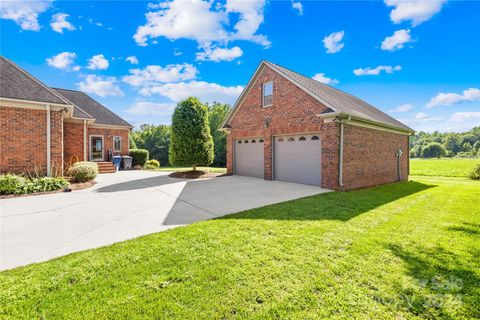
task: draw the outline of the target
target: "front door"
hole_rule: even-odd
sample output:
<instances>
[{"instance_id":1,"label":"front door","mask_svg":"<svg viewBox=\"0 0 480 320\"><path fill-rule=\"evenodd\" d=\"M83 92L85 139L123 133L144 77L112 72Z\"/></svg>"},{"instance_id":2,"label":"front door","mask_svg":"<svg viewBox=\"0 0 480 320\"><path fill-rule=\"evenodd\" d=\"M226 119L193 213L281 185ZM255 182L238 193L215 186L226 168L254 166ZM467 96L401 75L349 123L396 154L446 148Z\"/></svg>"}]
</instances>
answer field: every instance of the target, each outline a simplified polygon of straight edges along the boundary
<instances>
[{"instance_id":1,"label":"front door","mask_svg":"<svg viewBox=\"0 0 480 320\"><path fill-rule=\"evenodd\" d=\"M102 161L104 160L103 155L103 137L91 137L91 161Z\"/></svg>"}]
</instances>

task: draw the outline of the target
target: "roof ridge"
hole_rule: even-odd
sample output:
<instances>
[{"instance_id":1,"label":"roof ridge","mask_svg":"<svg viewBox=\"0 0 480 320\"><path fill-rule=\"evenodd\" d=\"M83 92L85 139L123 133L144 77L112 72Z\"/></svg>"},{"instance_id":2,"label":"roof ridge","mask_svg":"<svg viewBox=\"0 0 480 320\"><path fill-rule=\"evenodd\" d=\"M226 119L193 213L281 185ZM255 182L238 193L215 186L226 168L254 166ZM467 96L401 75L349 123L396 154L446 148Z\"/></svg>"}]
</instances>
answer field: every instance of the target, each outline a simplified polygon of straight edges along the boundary
<instances>
[{"instance_id":1,"label":"roof ridge","mask_svg":"<svg viewBox=\"0 0 480 320\"><path fill-rule=\"evenodd\" d=\"M34 81L46 89L52 94L67 104L69 104L69 101L59 94L57 93L41 81L36 78L25 70L9 59L5 57L0 55L0 57L15 68Z\"/></svg>"}]
</instances>

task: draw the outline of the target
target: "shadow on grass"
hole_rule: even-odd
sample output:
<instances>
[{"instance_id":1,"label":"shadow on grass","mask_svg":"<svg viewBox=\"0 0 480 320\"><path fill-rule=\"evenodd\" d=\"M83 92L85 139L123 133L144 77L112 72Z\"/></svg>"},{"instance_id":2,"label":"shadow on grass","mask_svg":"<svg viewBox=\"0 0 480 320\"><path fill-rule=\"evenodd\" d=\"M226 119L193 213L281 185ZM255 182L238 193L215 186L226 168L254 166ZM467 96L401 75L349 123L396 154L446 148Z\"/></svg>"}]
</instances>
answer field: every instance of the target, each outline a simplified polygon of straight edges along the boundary
<instances>
[{"instance_id":1,"label":"shadow on grass","mask_svg":"<svg viewBox=\"0 0 480 320\"><path fill-rule=\"evenodd\" d=\"M400 284L399 294L400 305L413 315L422 318L435 319L480 318L480 300L478 300L480 279L472 263L468 264L462 257L439 247L412 249L405 249L395 244L389 244L388 248L394 255L402 259L407 269L406 274L416 280L416 283Z\"/></svg>"},{"instance_id":2,"label":"shadow on grass","mask_svg":"<svg viewBox=\"0 0 480 320\"><path fill-rule=\"evenodd\" d=\"M455 231L462 232L468 235L473 235L480 236L480 224L470 223L463 223L462 225L450 227L447 229L450 231Z\"/></svg>"},{"instance_id":3,"label":"shadow on grass","mask_svg":"<svg viewBox=\"0 0 480 320\"><path fill-rule=\"evenodd\" d=\"M429 185L413 181L410 181L371 188L345 192L334 192L317 195L251 210L223 217L220 219L253 219L276 220L320 220L325 219L346 221L358 215L410 195L435 187L437 185Z\"/></svg>"}]
</instances>

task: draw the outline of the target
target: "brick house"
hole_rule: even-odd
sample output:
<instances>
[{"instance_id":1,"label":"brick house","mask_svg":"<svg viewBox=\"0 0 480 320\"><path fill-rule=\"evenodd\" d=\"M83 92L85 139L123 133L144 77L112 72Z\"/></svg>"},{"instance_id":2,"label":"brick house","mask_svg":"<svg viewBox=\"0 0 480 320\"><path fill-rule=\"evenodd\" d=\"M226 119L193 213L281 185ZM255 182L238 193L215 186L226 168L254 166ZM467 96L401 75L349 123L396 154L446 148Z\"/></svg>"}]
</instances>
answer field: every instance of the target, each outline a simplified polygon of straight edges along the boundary
<instances>
[{"instance_id":1,"label":"brick house","mask_svg":"<svg viewBox=\"0 0 480 320\"><path fill-rule=\"evenodd\" d=\"M78 161L96 161L101 163L101 169L111 170L113 168L109 160L110 150L112 155L128 155L129 149L129 132L133 129L131 125L83 92L64 89L50 88L8 59L0 56L0 172L29 173L36 171L47 175L62 174L66 165Z\"/></svg>"},{"instance_id":2,"label":"brick house","mask_svg":"<svg viewBox=\"0 0 480 320\"><path fill-rule=\"evenodd\" d=\"M366 187L398 181L407 180L409 171L409 136L415 131L360 99L344 92L267 61L262 61L237 101L222 127L227 133L227 173L232 174L260 177L269 180L277 180L315 185L334 190L346 190Z\"/></svg>"}]
</instances>

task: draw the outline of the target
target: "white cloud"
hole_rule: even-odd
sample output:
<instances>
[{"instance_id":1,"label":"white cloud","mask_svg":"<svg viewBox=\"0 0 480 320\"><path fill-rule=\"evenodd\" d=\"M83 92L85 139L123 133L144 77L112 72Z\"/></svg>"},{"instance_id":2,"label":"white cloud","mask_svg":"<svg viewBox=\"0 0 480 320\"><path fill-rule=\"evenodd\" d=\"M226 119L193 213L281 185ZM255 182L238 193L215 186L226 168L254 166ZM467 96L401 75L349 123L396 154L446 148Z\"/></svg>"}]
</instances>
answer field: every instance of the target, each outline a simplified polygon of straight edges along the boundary
<instances>
[{"instance_id":1,"label":"white cloud","mask_svg":"<svg viewBox=\"0 0 480 320\"><path fill-rule=\"evenodd\" d=\"M411 21L412 26L416 26L430 19L434 15L441 11L442 7L446 0L411 0L407 1L403 0L385 0L385 4L388 6L394 7L390 13L390 17L391 21L397 24L406 21Z\"/></svg>"},{"instance_id":2,"label":"white cloud","mask_svg":"<svg viewBox=\"0 0 480 320\"><path fill-rule=\"evenodd\" d=\"M38 15L47 10L51 4L50 0L25 1L17 0L13 0L11 1L1 1L0 6L0 18L5 19L12 20L24 30L39 31L40 27L38 20Z\"/></svg>"},{"instance_id":3,"label":"white cloud","mask_svg":"<svg viewBox=\"0 0 480 320\"><path fill-rule=\"evenodd\" d=\"M145 115L164 116L168 116L172 114L174 110L176 105L173 103L158 103L146 101L137 101L130 107L126 111L127 113L135 115Z\"/></svg>"},{"instance_id":4,"label":"white cloud","mask_svg":"<svg viewBox=\"0 0 480 320\"><path fill-rule=\"evenodd\" d=\"M133 86L139 86L146 87L156 85L162 83L175 82L195 79L198 73L196 67L190 64L185 63L183 64L173 64L163 67L156 65L149 65L142 69L130 69L130 75L123 77L123 81Z\"/></svg>"},{"instance_id":5,"label":"white cloud","mask_svg":"<svg viewBox=\"0 0 480 320\"><path fill-rule=\"evenodd\" d=\"M428 102L426 106L428 108L432 108L438 106L448 106L468 102L480 101L480 89L476 88L468 88L470 89L464 90L462 94L452 93L439 93Z\"/></svg>"},{"instance_id":6,"label":"white cloud","mask_svg":"<svg viewBox=\"0 0 480 320\"><path fill-rule=\"evenodd\" d=\"M201 81L192 81L188 82L168 83L155 86L143 88L140 92L143 95L158 94L168 98L173 101L179 101L190 96L197 96L201 101L210 102L214 101L228 103L233 103L243 90L243 86L234 86L226 87L218 84Z\"/></svg>"},{"instance_id":7,"label":"white cloud","mask_svg":"<svg viewBox=\"0 0 480 320\"><path fill-rule=\"evenodd\" d=\"M381 49L383 50L392 51L398 50L403 48L405 43L412 42L409 29L403 29L395 31L393 35L385 38L381 45Z\"/></svg>"},{"instance_id":8,"label":"white cloud","mask_svg":"<svg viewBox=\"0 0 480 320\"><path fill-rule=\"evenodd\" d=\"M427 114L423 112L420 112L416 114L415 119L419 120L423 120L431 117Z\"/></svg>"},{"instance_id":9,"label":"white cloud","mask_svg":"<svg viewBox=\"0 0 480 320\"><path fill-rule=\"evenodd\" d=\"M53 15L50 24L51 28L56 32L64 34L63 33L63 29L71 31L76 30L75 26L68 21L67 20L69 17L69 15L64 13L58 13Z\"/></svg>"},{"instance_id":10,"label":"white cloud","mask_svg":"<svg viewBox=\"0 0 480 320\"><path fill-rule=\"evenodd\" d=\"M480 112L457 112L453 114L450 119L453 121L457 122L472 121L472 120L477 122L476 126L480 125Z\"/></svg>"},{"instance_id":11,"label":"white cloud","mask_svg":"<svg viewBox=\"0 0 480 320\"><path fill-rule=\"evenodd\" d=\"M148 39L163 37L173 40L184 38L194 40L201 46L217 42L224 44L230 40L247 40L267 46L271 44L265 36L257 33L259 27L263 22L263 12L265 4L265 0L251 1L237 1L228 0L224 6L212 1L197 0L193 1L173 0L155 5L159 10L146 13L146 24L138 27L133 37L138 45L146 46ZM227 30L231 20L236 22L232 30Z\"/></svg>"},{"instance_id":12,"label":"white cloud","mask_svg":"<svg viewBox=\"0 0 480 320\"><path fill-rule=\"evenodd\" d=\"M130 64L135 64L135 65L139 64L139 62L136 56L128 56L125 60L128 62L132 63Z\"/></svg>"},{"instance_id":13,"label":"white cloud","mask_svg":"<svg viewBox=\"0 0 480 320\"><path fill-rule=\"evenodd\" d=\"M103 27L103 23L96 21L92 18L89 18L88 22L93 25L100 27Z\"/></svg>"},{"instance_id":14,"label":"white cloud","mask_svg":"<svg viewBox=\"0 0 480 320\"><path fill-rule=\"evenodd\" d=\"M227 15L231 14L238 15L236 24L233 27L236 32L230 33L229 39L234 40L245 40L254 42L262 45L266 47L272 45L266 36L256 33L261 25L264 21L264 15L263 13L265 5L265 0L254 0L250 1L236 0L227 0L225 8Z\"/></svg>"},{"instance_id":15,"label":"white cloud","mask_svg":"<svg viewBox=\"0 0 480 320\"><path fill-rule=\"evenodd\" d=\"M292 8L296 10L297 10L299 15L303 15L303 6L301 2L296 2L293 0L291 1L292 5Z\"/></svg>"},{"instance_id":16,"label":"white cloud","mask_svg":"<svg viewBox=\"0 0 480 320\"><path fill-rule=\"evenodd\" d=\"M385 66L381 65L374 68L369 68L371 67L365 68L359 68L354 70L353 73L358 76L369 75L378 75L383 71L387 73L388 74L390 74L396 71L400 71L401 70L401 66Z\"/></svg>"},{"instance_id":17,"label":"white cloud","mask_svg":"<svg viewBox=\"0 0 480 320\"><path fill-rule=\"evenodd\" d=\"M93 70L98 70L96 69L103 70L104 70L108 68L109 66L109 61L105 58L103 54L97 54L99 55L95 55L90 58L89 61L87 68Z\"/></svg>"},{"instance_id":18,"label":"white cloud","mask_svg":"<svg viewBox=\"0 0 480 320\"><path fill-rule=\"evenodd\" d=\"M327 36L322 40L327 51L325 52L332 54L338 52L344 47L344 43L340 43L343 39L344 35L344 31L340 31L338 32L334 32Z\"/></svg>"},{"instance_id":19,"label":"white cloud","mask_svg":"<svg viewBox=\"0 0 480 320\"><path fill-rule=\"evenodd\" d=\"M79 90L88 93L97 95L101 97L112 96L117 96L122 97L124 94L116 84L117 80L113 77L103 77L95 75L87 75L84 81L77 83Z\"/></svg>"},{"instance_id":20,"label":"white cloud","mask_svg":"<svg viewBox=\"0 0 480 320\"><path fill-rule=\"evenodd\" d=\"M401 113L408 112L414 109L414 106L411 104L403 104L389 111L392 112L397 112Z\"/></svg>"},{"instance_id":21,"label":"white cloud","mask_svg":"<svg viewBox=\"0 0 480 320\"><path fill-rule=\"evenodd\" d=\"M327 77L324 73L317 73L311 78L322 83L330 85L334 85L339 83L339 81L335 79Z\"/></svg>"},{"instance_id":22,"label":"white cloud","mask_svg":"<svg viewBox=\"0 0 480 320\"><path fill-rule=\"evenodd\" d=\"M243 55L243 52L241 48L237 46L231 48L216 48L206 47L203 52L196 53L196 59L202 61L212 61L216 62L225 61L231 61Z\"/></svg>"},{"instance_id":23,"label":"white cloud","mask_svg":"<svg viewBox=\"0 0 480 320\"><path fill-rule=\"evenodd\" d=\"M55 68L56 68L68 71L71 70L77 71L81 68L78 66L74 65L76 57L77 57L76 53L70 52L63 52L59 54L50 58L45 59L49 65Z\"/></svg>"}]
</instances>

